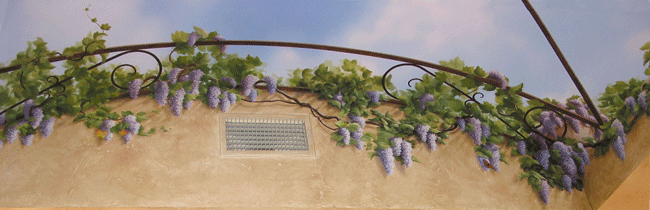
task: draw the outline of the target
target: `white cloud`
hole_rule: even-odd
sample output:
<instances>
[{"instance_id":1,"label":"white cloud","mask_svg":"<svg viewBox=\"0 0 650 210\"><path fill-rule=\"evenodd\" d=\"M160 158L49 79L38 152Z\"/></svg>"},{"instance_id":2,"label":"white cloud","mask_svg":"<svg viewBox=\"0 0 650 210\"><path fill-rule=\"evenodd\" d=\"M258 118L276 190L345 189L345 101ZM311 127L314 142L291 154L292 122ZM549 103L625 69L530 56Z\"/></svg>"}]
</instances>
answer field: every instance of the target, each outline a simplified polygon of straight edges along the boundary
<instances>
[{"instance_id":1,"label":"white cloud","mask_svg":"<svg viewBox=\"0 0 650 210\"><path fill-rule=\"evenodd\" d=\"M628 61L631 60L637 60L641 61L641 59L643 55L643 51L640 50L640 47L644 45L646 42L650 41L649 39L650 35L650 29L646 29L633 35L626 41L624 46L627 53L626 57L627 57Z\"/></svg>"}]
</instances>

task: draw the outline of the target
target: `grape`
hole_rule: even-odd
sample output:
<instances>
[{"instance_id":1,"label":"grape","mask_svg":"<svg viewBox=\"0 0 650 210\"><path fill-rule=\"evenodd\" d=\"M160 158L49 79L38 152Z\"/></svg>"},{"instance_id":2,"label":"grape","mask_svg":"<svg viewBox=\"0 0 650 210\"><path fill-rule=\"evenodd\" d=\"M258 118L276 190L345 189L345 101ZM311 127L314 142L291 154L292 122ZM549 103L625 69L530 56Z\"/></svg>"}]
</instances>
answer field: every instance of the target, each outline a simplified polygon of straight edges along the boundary
<instances>
[{"instance_id":1,"label":"grape","mask_svg":"<svg viewBox=\"0 0 650 210\"><path fill-rule=\"evenodd\" d=\"M540 113L540 121L543 126L542 134L554 136L552 137L557 138L557 135L555 130L556 124L552 119L551 120L550 113L547 111Z\"/></svg>"},{"instance_id":2,"label":"grape","mask_svg":"<svg viewBox=\"0 0 650 210\"><path fill-rule=\"evenodd\" d=\"M3 141L5 141L0 138L0 149L1 149L3 145Z\"/></svg>"},{"instance_id":3,"label":"grape","mask_svg":"<svg viewBox=\"0 0 650 210\"><path fill-rule=\"evenodd\" d=\"M144 80L138 79L133 79L129 84L128 89L130 98L135 99L138 97L139 91L142 85L143 81Z\"/></svg>"},{"instance_id":4,"label":"grape","mask_svg":"<svg viewBox=\"0 0 650 210\"><path fill-rule=\"evenodd\" d=\"M49 118L41 122L40 129L40 131L43 137L45 138L52 134L55 120L54 116Z\"/></svg>"},{"instance_id":5,"label":"grape","mask_svg":"<svg viewBox=\"0 0 650 210\"><path fill-rule=\"evenodd\" d=\"M427 102L431 101L435 101L435 99L433 95L429 93L422 95L419 97L420 107L423 111L425 108L425 106Z\"/></svg>"},{"instance_id":6,"label":"grape","mask_svg":"<svg viewBox=\"0 0 650 210\"><path fill-rule=\"evenodd\" d=\"M495 80L497 83L498 85L496 86L504 90L507 86L508 82L503 74L497 70L494 70L489 72L487 78L490 79Z\"/></svg>"},{"instance_id":7,"label":"grape","mask_svg":"<svg viewBox=\"0 0 650 210\"><path fill-rule=\"evenodd\" d=\"M625 144L626 144L627 138L626 140L626 136L623 125L622 124L618 119L615 119L611 126L613 127L611 128L616 128L616 132L617 136L622 138L622 143Z\"/></svg>"},{"instance_id":8,"label":"grape","mask_svg":"<svg viewBox=\"0 0 650 210\"><path fill-rule=\"evenodd\" d=\"M429 132L428 134L427 132L427 139L426 143L427 143L431 151L436 151L437 147L436 141L437 137L437 135L433 133Z\"/></svg>"},{"instance_id":9,"label":"grape","mask_svg":"<svg viewBox=\"0 0 650 210\"><path fill-rule=\"evenodd\" d=\"M271 76L267 76L262 79L266 82L268 91L270 95L273 95L277 89L277 79L275 77Z\"/></svg>"},{"instance_id":10,"label":"grape","mask_svg":"<svg viewBox=\"0 0 650 210\"><path fill-rule=\"evenodd\" d=\"M141 126L140 123L136 122L134 123L129 125L126 130L131 133L136 134L137 134Z\"/></svg>"},{"instance_id":11,"label":"grape","mask_svg":"<svg viewBox=\"0 0 650 210\"><path fill-rule=\"evenodd\" d=\"M110 130L114 125L115 127L115 122L113 120L109 119L104 119L101 125L100 130L105 132L110 131Z\"/></svg>"},{"instance_id":12,"label":"grape","mask_svg":"<svg viewBox=\"0 0 650 210\"><path fill-rule=\"evenodd\" d=\"M226 49L227 49L227 45L217 45L220 49L221 53L225 53ZM218 35L214 37L213 40L222 41L226 41L226 39L219 35Z\"/></svg>"},{"instance_id":13,"label":"grape","mask_svg":"<svg viewBox=\"0 0 650 210\"><path fill-rule=\"evenodd\" d=\"M34 101L33 99L29 99L23 103L23 109L24 119L26 119L30 118L30 115L32 106L34 106Z\"/></svg>"},{"instance_id":14,"label":"grape","mask_svg":"<svg viewBox=\"0 0 650 210\"><path fill-rule=\"evenodd\" d=\"M344 106L345 105L345 101L343 99L343 95L341 93L337 93L337 94L333 96L336 101L340 102L341 106Z\"/></svg>"},{"instance_id":15,"label":"grape","mask_svg":"<svg viewBox=\"0 0 650 210\"><path fill-rule=\"evenodd\" d=\"M219 103L220 107L220 108L223 112L227 112L230 106L230 101L226 99L228 98L226 97L222 99L221 98L220 105Z\"/></svg>"},{"instance_id":16,"label":"grape","mask_svg":"<svg viewBox=\"0 0 650 210\"><path fill-rule=\"evenodd\" d=\"M572 180L576 181L578 177L577 174L577 167L574 160L570 157L565 157L561 156L560 162L560 166L562 167L564 172L570 176Z\"/></svg>"},{"instance_id":17,"label":"grape","mask_svg":"<svg viewBox=\"0 0 650 210\"><path fill-rule=\"evenodd\" d=\"M343 142L345 145L349 145L350 141L350 133L348 129L346 128L339 128L338 133L339 134L342 136L343 136Z\"/></svg>"},{"instance_id":18,"label":"grape","mask_svg":"<svg viewBox=\"0 0 650 210\"><path fill-rule=\"evenodd\" d=\"M430 125L420 124L416 126L415 129L416 132L422 142L426 142L427 137L427 133L428 133L430 129Z\"/></svg>"},{"instance_id":19,"label":"grape","mask_svg":"<svg viewBox=\"0 0 650 210\"><path fill-rule=\"evenodd\" d=\"M205 75L204 72L199 69L197 69L190 72L189 77L190 80L194 82L200 82L201 78Z\"/></svg>"},{"instance_id":20,"label":"grape","mask_svg":"<svg viewBox=\"0 0 650 210\"><path fill-rule=\"evenodd\" d=\"M132 138L132 133L128 133L123 136L125 140L125 143L129 143L129 142Z\"/></svg>"},{"instance_id":21,"label":"grape","mask_svg":"<svg viewBox=\"0 0 650 210\"><path fill-rule=\"evenodd\" d=\"M246 95L245 96L249 95L251 90L252 90L254 85L259 79L258 77L251 74L249 74L242 80L241 85L242 91L242 95Z\"/></svg>"},{"instance_id":22,"label":"grape","mask_svg":"<svg viewBox=\"0 0 650 210\"><path fill-rule=\"evenodd\" d=\"M253 89L253 91L252 89L249 96L248 96L251 101L254 102L257 100L258 94L257 90Z\"/></svg>"},{"instance_id":23,"label":"grape","mask_svg":"<svg viewBox=\"0 0 650 210\"><path fill-rule=\"evenodd\" d=\"M464 118L457 118L457 124L461 131L464 131L465 129L466 122Z\"/></svg>"},{"instance_id":24,"label":"grape","mask_svg":"<svg viewBox=\"0 0 650 210\"><path fill-rule=\"evenodd\" d=\"M601 129L597 128L596 127L594 133L593 137L595 140L599 140L601 137L603 133Z\"/></svg>"},{"instance_id":25,"label":"grape","mask_svg":"<svg viewBox=\"0 0 650 210\"><path fill-rule=\"evenodd\" d=\"M571 178L567 175L562 175L562 183L565 189L571 194L572 192L572 182Z\"/></svg>"},{"instance_id":26,"label":"grape","mask_svg":"<svg viewBox=\"0 0 650 210\"><path fill-rule=\"evenodd\" d=\"M484 124L481 127L481 131L484 138L488 138L491 132L490 129L490 127Z\"/></svg>"},{"instance_id":27,"label":"grape","mask_svg":"<svg viewBox=\"0 0 650 210\"><path fill-rule=\"evenodd\" d=\"M189 81L189 75L184 75L180 77L178 81L178 82L182 82Z\"/></svg>"},{"instance_id":28,"label":"grape","mask_svg":"<svg viewBox=\"0 0 650 210\"><path fill-rule=\"evenodd\" d=\"M182 70L183 69L177 68L173 68L168 75L170 84L172 84L172 85L176 83L178 79L178 76Z\"/></svg>"},{"instance_id":29,"label":"grape","mask_svg":"<svg viewBox=\"0 0 650 210\"><path fill-rule=\"evenodd\" d=\"M218 96L220 93L221 92L219 88L215 86L212 86L208 88L207 95L207 99L210 107L215 108L217 108L218 104L219 104L220 100L218 97Z\"/></svg>"},{"instance_id":30,"label":"grape","mask_svg":"<svg viewBox=\"0 0 650 210\"><path fill-rule=\"evenodd\" d=\"M237 97L235 93L229 93L227 94L228 100L229 100L231 104L233 104L237 101ZM257 91L253 89L251 91L251 95L254 90L257 94Z\"/></svg>"},{"instance_id":31,"label":"grape","mask_svg":"<svg viewBox=\"0 0 650 210\"><path fill-rule=\"evenodd\" d=\"M403 139L399 137L393 137L388 140L393 144L392 150L393 148L393 154L397 156L400 156L402 153L402 145Z\"/></svg>"},{"instance_id":32,"label":"grape","mask_svg":"<svg viewBox=\"0 0 650 210\"><path fill-rule=\"evenodd\" d=\"M580 121L576 119L569 116L565 115L566 120L567 118L568 123L575 132L575 133L579 133L580 131Z\"/></svg>"},{"instance_id":33,"label":"grape","mask_svg":"<svg viewBox=\"0 0 650 210\"><path fill-rule=\"evenodd\" d=\"M548 149L548 147L545 142L544 138L533 132L530 132L529 135L531 137L538 143L541 148L541 149L546 150Z\"/></svg>"},{"instance_id":34,"label":"grape","mask_svg":"<svg viewBox=\"0 0 650 210\"><path fill-rule=\"evenodd\" d=\"M31 122L30 123L33 129L36 129L40 124L44 116L43 113L42 109L40 107L36 107L31 110L31 115L34 120Z\"/></svg>"},{"instance_id":35,"label":"grape","mask_svg":"<svg viewBox=\"0 0 650 210\"><path fill-rule=\"evenodd\" d=\"M394 158L393 153L391 148L386 148L388 149L379 149L378 151L379 157L380 157L385 170L388 175L392 175L393 174L394 162Z\"/></svg>"},{"instance_id":36,"label":"grape","mask_svg":"<svg viewBox=\"0 0 650 210\"><path fill-rule=\"evenodd\" d=\"M158 82L157 82L154 88L155 95L155 99L159 105L165 105L167 101L167 99L169 92L169 88L167 83L165 82L160 81Z\"/></svg>"},{"instance_id":37,"label":"grape","mask_svg":"<svg viewBox=\"0 0 650 210\"><path fill-rule=\"evenodd\" d=\"M363 150L361 151L365 150L365 143L363 141L359 140L359 142L358 140L356 146L358 150Z\"/></svg>"},{"instance_id":38,"label":"grape","mask_svg":"<svg viewBox=\"0 0 650 210\"><path fill-rule=\"evenodd\" d=\"M578 147L579 148L583 151L579 153L578 154L582 160L585 165L590 165L590 159L587 151L584 147L582 143L577 143Z\"/></svg>"},{"instance_id":39,"label":"grape","mask_svg":"<svg viewBox=\"0 0 650 210\"><path fill-rule=\"evenodd\" d=\"M635 101L634 97L630 96L625 99L625 105L626 105L629 110L630 108L630 112L633 113L635 112L636 100Z\"/></svg>"},{"instance_id":40,"label":"grape","mask_svg":"<svg viewBox=\"0 0 650 210\"><path fill-rule=\"evenodd\" d=\"M364 118L360 116L356 115L348 115L348 118L354 123L356 123L360 125L360 130L364 128L366 124L366 122Z\"/></svg>"},{"instance_id":41,"label":"grape","mask_svg":"<svg viewBox=\"0 0 650 210\"><path fill-rule=\"evenodd\" d=\"M549 117L557 126L562 127L564 126L563 119L558 116L557 115L555 112L549 111Z\"/></svg>"},{"instance_id":42,"label":"grape","mask_svg":"<svg viewBox=\"0 0 650 210\"><path fill-rule=\"evenodd\" d=\"M623 145L622 138L619 136L616 140L612 142L612 147L613 149L621 160L624 160L625 158L625 149Z\"/></svg>"},{"instance_id":43,"label":"grape","mask_svg":"<svg viewBox=\"0 0 650 210\"><path fill-rule=\"evenodd\" d=\"M412 145L410 142L406 141L402 141L401 146L401 154L402 160L403 160L406 167L410 167L411 166L413 162L412 157Z\"/></svg>"},{"instance_id":44,"label":"grape","mask_svg":"<svg viewBox=\"0 0 650 210\"><path fill-rule=\"evenodd\" d=\"M480 165L482 169L486 171L490 171L490 168L485 165L485 162L490 162L489 159L486 158L482 156L478 155L477 158L479 163L479 167Z\"/></svg>"},{"instance_id":45,"label":"grape","mask_svg":"<svg viewBox=\"0 0 650 210\"><path fill-rule=\"evenodd\" d=\"M202 36L194 32L191 32L188 37L188 44L190 47L194 47L194 46L196 42L196 41Z\"/></svg>"},{"instance_id":46,"label":"grape","mask_svg":"<svg viewBox=\"0 0 650 210\"><path fill-rule=\"evenodd\" d=\"M642 109L647 111L647 106L646 91L642 91L638 96L637 99L637 103L640 105ZM0 124L2 124L1 122Z\"/></svg>"},{"instance_id":47,"label":"grape","mask_svg":"<svg viewBox=\"0 0 650 210\"><path fill-rule=\"evenodd\" d=\"M137 122L137 118L133 115L127 115L129 116L125 116L123 119L123 122L129 124L133 124Z\"/></svg>"},{"instance_id":48,"label":"grape","mask_svg":"<svg viewBox=\"0 0 650 210\"><path fill-rule=\"evenodd\" d=\"M517 142L517 149L520 154L525 156L527 152L526 149L526 143L522 140L521 140Z\"/></svg>"},{"instance_id":49,"label":"grape","mask_svg":"<svg viewBox=\"0 0 650 210\"><path fill-rule=\"evenodd\" d=\"M541 184L540 183L541 188L539 192L542 199L544 203L548 205L549 199L550 187L547 182L547 181L542 179Z\"/></svg>"},{"instance_id":50,"label":"grape","mask_svg":"<svg viewBox=\"0 0 650 210\"><path fill-rule=\"evenodd\" d=\"M0 113L0 125L3 125L4 124L6 120L5 115L3 112L1 115Z\"/></svg>"},{"instance_id":51,"label":"grape","mask_svg":"<svg viewBox=\"0 0 650 210\"><path fill-rule=\"evenodd\" d=\"M221 79L222 81L226 81L233 87L231 88L235 88L237 84L235 80L233 78L229 77L222 77Z\"/></svg>"},{"instance_id":52,"label":"grape","mask_svg":"<svg viewBox=\"0 0 650 210\"><path fill-rule=\"evenodd\" d=\"M6 132L6 136L8 144L9 143L13 143L18 137L18 134L21 132L17 129L15 128L18 126L13 126L9 128L8 128Z\"/></svg>"},{"instance_id":53,"label":"grape","mask_svg":"<svg viewBox=\"0 0 650 210\"><path fill-rule=\"evenodd\" d=\"M33 142L34 136L33 134L28 134L30 135L26 135L22 136L21 141L23 144L23 145L27 146L31 146Z\"/></svg>"},{"instance_id":54,"label":"grape","mask_svg":"<svg viewBox=\"0 0 650 210\"><path fill-rule=\"evenodd\" d=\"M469 123L473 125L474 129L474 130L468 132L469 136L473 139L475 144L477 145L481 145L481 133L482 135L481 126L481 121L473 117L472 117L468 119Z\"/></svg>"},{"instance_id":55,"label":"grape","mask_svg":"<svg viewBox=\"0 0 650 210\"><path fill-rule=\"evenodd\" d=\"M562 156L566 156L570 157L570 152L567 146L563 143L558 141L553 143L552 147L554 150L558 150L560 155Z\"/></svg>"},{"instance_id":56,"label":"grape","mask_svg":"<svg viewBox=\"0 0 650 210\"><path fill-rule=\"evenodd\" d=\"M368 96L370 100L370 102L375 104L379 103L379 97L380 99L379 92L375 91L367 91L366 93Z\"/></svg>"},{"instance_id":57,"label":"grape","mask_svg":"<svg viewBox=\"0 0 650 210\"><path fill-rule=\"evenodd\" d=\"M184 89L180 88L182 89L177 90L175 94L170 100L169 102L170 102L171 109L174 115L178 117L179 116L180 116L182 108L182 103L184 99L185 93Z\"/></svg>"},{"instance_id":58,"label":"grape","mask_svg":"<svg viewBox=\"0 0 650 210\"><path fill-rule=\"evenodd\" d=\"M501 158L499 149L496 145L491 143L488 143L484 145L486 149L492 152L492 157L490 158L490 162L492 166L495 171L499 172L500 170L499 165L500 167L500 158Z\"/></svg>"},{"instance_id":59,"label":"grape","mask_svg":"<svg viewBox=\"0 0 650 210\"><path fill-rule=\"evenodd\" d=\"M576 99L571 99L573 100L569 100L569 104L570 103L576 107L583 107L584 105L580 101Z\"/></svg>"},{"instance_id":60,"label":"grape","mask_svg":"<svg viewBox=\"0 0 650 210\"><path fill-rule=\"evenodd\" d=\"M104 139L106 142L110 141L113 137L113 133L110 132L109 131Z\"/></svg>"},{"instance_id":61,"label":"grape","mask_svg":"<svg viewBox=\"0 0 650 210\"><path fill-rule=\"evenodd\" d=\"M361 136L362 138L363 134L362 132L351 132L350 134L351 138L355 140L357 143L356 145L359 150L363 150L364 148L364 144L362 140L361 142Z\"/></svg>"},{"instance_id":62,"label":"grape","mask_svg":"<svg viewBox=\"0 0 650 210\"><path fill-rule=\"evenodd\" d=\"M193 104L193 101L192 100L188 100L183 103L183 107L184 109L188 109L189 110Z\"/></svg>"},{"instance_id":63,"label":"grape","mask_svg":"<svg viewBox=\"0 0 650 210\"><path fill-rule=\"evenodd\" d=\"M537 152L535 158L538 162L544 169L544 170L548 170L549 166L549 162L550 154L548 150L541 150Z\"/></svg>"},{"instance_id":64,"label":"grape","mask_svg":"<svg viewBox=\"0 0 650 210\"><path fill-rule=\"evenodd\" d=\"M575 112L579 115L586 118L589 118L590 116L586 108L584 107L579 107L575 109Z\"/></svg>"}]
</instances>

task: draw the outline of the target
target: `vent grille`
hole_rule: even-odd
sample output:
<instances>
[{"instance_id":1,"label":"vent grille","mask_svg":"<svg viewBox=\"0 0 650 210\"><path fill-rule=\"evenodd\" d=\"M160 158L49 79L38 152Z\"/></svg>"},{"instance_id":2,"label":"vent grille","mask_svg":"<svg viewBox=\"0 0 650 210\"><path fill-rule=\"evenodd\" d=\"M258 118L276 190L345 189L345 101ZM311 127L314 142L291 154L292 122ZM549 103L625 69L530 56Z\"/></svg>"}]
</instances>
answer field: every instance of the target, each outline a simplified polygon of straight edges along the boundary
<instances>
[{"instance_id":1,"label":"vent grille","mask_svg":"<svg viewBox=\"0 0 650 210\"><path fill-rule=\"evenodd\" d=\"M262 151L309 151L305 121L301 119L271 119L249 118L242 118L228 117L225 119L226 137L226 144L227 150Z\"/></svg>"}]
</instances>

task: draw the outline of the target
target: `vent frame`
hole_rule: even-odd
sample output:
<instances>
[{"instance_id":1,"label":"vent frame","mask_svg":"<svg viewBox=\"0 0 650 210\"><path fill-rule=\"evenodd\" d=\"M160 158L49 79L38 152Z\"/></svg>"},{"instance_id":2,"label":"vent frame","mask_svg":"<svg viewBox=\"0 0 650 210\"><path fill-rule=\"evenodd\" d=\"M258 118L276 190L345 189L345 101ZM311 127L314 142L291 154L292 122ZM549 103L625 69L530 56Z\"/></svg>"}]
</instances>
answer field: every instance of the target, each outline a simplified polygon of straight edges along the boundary
<instances>
[{"instance_id":1,"label":"vent frame","mask_svg":"<svg viewBox=\"0 0 650 210\"><path fill-rule=\"evenodd\" d=\"M313 129L310 116L305 114L262 114L240 113L220 113L218 117L219 133L217 141L220 147L220 156L223 158L287 158L316 157L316 151L312 133ZM304 136L306 139L306 148L302 150L228 150L227 125L227 121L233 121L233 119L241 119L240 121L234 123L240 123L243 121L256 121L254 122L267 121L275 122L282 121L290 121L292 120L304 122ZM230 125L234 125L231 122Z\"/></svg>"}]
</instances>

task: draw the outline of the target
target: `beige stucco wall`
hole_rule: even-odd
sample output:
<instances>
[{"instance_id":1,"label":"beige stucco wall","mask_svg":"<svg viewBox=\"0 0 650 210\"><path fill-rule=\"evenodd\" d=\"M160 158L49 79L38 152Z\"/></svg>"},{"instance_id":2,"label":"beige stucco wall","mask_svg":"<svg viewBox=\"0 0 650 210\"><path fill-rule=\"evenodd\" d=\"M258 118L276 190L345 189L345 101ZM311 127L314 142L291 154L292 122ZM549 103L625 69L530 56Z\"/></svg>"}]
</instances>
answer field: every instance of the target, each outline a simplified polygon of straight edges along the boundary
<instances>
[{"instance_id":1,"label":"beige stucco wall","mask_svg":"<svg viewBox=\"0 0 650 210\"><path fill-rule=\"evenodd\" d=\"M128 145L116 137L107 143L94 137L94 131L68 117L57 120L53 135L46 139L36 137L33 146L27 147L18 142L4 145L0 153L0 207L27 206L37 207L64 206L105 207L133 206L138 207L211 207L270 208L289 207L309 209L339 207L361 208L454 209L592 209L584 192L574 191L573 195L565 191L551 190L550 205L545 205L525 180L519 180L517 176L521 171L517 158L510 157L511 148L503 149L511 165L502 164L500 173L482 171L478 165L473 143L465 134L455 131L445 145L440 145L437 151L430 151L423 145L418 145L413 154L423 161L408 168L398 165L392 177L386 175L378 158L370 159L367 151L359 151L353 146L340 148L330 138L330 131L319 125L315 117L311 117L316 153L316 158L222 158L217 140L220 111L208 107L198 102L179 117L173 116L167 107L160 107L150 98L116 100L110 104L116 111L129 110L136 112L160 109L160 113L141 124L147 128L165 126L170 132L160 132L150 137L137 136ZM254 104L239 101L228 113L259 114L310 114L309 109L282 103ZM311 94L292 92L302 100L310 103L326 114L336 114L334 110ZM398 117L400 111L391 105L384 105L379 110L390 110ZM280 95L268 96L265 91L259 99L277 99ZM375 126L367 125L366 131L375 131ZM595 160L590 170L601 163Z\"/></svg>"},{"instance_id":2,"label":"beige stucco wall","mask_svg":"<svg viewBox=\"0 0 650 210\"><path fill-rule=\"evenodd\" d=\"M627 135L628 142L625 146L626 156L625 161L621 160L611 148L605 156L591 159L591 166L586 168L585 187L585 191L588 195L589 200L594 209L599 208L630 175L650 154L650 133L647 131L650 130L650 119L647 117L641 117ZM592 149L589 154L594 154ZM647 173L645 177L647 178Z\"/></svg>"}]
</instances>

